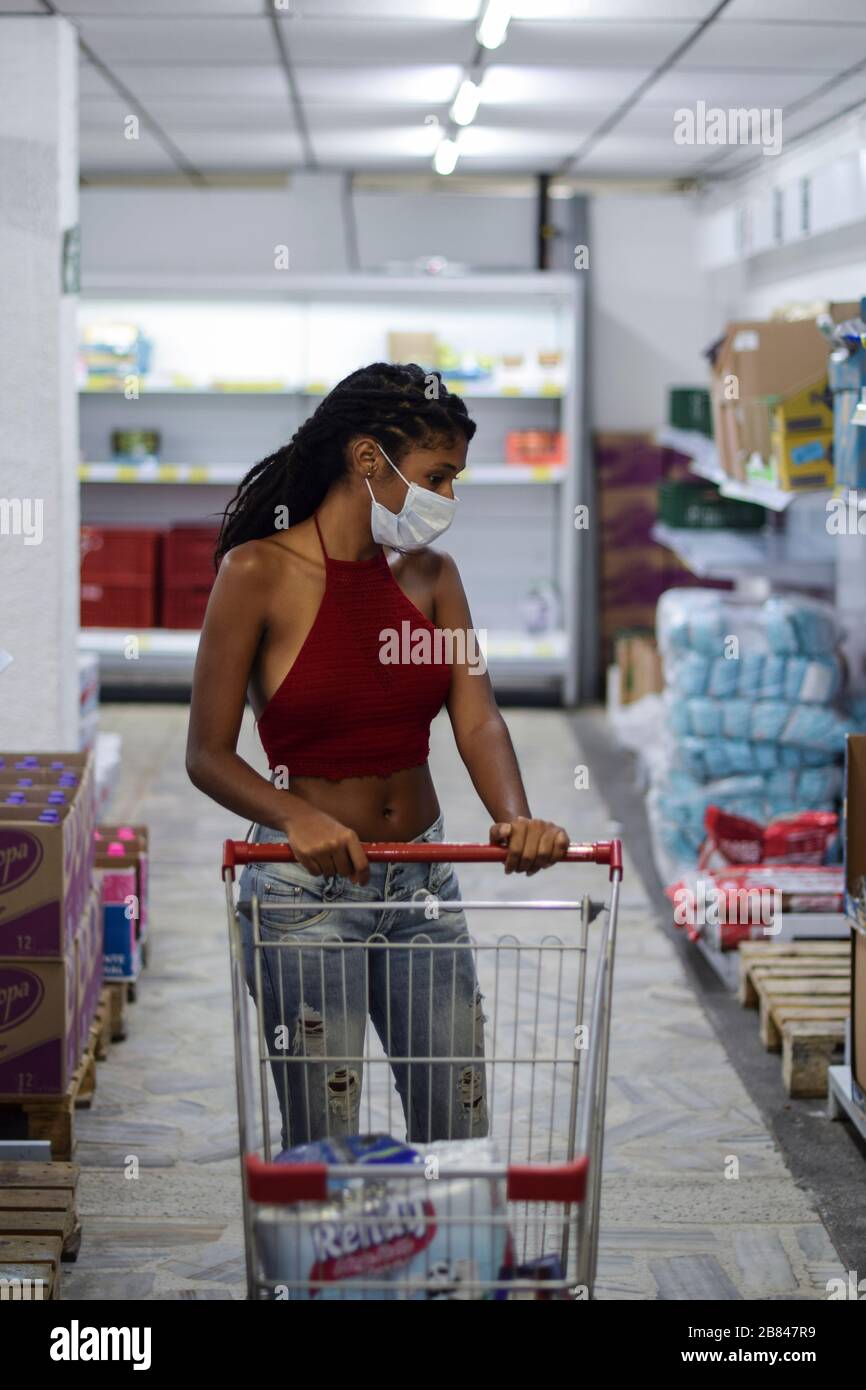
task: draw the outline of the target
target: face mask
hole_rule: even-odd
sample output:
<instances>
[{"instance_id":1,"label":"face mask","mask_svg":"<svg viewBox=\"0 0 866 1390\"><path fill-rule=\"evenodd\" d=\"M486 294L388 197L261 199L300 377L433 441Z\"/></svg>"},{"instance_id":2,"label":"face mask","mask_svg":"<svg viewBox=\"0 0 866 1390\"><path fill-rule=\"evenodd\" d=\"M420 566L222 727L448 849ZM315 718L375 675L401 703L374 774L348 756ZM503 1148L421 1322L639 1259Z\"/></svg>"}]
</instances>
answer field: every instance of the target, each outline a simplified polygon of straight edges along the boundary
<instances>
[{"instance_id":1,"label":"face mask","mask_svg":"<svg viewBox=\"0 0 866 1390\"><path fill-rule=\"evenodd\" d=\"M407 480L383 451L385 459L407 486L408 491L400 512L395 514L375 499L369 480L365 480L372 499L371 521L372 533L375 542L403 552L410 552L422 549L446 531L454 519L457 502Z\"/></svg>"}]
</instances>

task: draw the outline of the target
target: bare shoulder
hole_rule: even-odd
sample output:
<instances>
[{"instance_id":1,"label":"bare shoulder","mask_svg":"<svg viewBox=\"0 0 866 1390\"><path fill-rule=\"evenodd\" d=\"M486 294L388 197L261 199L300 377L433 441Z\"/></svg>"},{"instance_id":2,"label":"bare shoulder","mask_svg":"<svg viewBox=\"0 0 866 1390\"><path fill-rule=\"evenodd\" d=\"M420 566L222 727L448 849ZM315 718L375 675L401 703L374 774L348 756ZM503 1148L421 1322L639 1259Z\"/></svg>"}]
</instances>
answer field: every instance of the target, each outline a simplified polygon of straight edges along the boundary
<instances>
[{"instance_id":1,"label":"bare shoulder","mask_svg":"<svg viewBox=\"0 0 866 1390\"><path fill-rule=\"evenodd\" d=\"M235 547L227 553L222 562L220 572L227 571L229 582L239 586L257 585L267 587L280 582L288 575L294 577L309 573L316 568L315 557L311 556L306 534L306 522L264 538L251 540Z\"/></svg>"},{"instance_id":2,"label":"bare shoulder","mask_svg":"<svg viewBox=\"0 0 866 1390\"><path fill-rule=\"evenodd\" d=\"M454 558L448 553L430 548L398 556L393 566L395 574L426 588L435 589L439 588L443 582L448 583L454 577L460 578Z\"/></svg>"}]
</instances>

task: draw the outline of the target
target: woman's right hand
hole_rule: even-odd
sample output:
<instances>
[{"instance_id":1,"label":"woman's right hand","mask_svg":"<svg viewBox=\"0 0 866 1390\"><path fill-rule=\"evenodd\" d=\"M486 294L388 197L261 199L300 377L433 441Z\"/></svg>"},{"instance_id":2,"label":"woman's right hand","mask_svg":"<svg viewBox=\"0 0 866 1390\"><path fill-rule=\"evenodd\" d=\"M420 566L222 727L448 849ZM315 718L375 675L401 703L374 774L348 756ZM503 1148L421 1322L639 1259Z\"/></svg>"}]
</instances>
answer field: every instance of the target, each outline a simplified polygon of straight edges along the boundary
<instances>
[{"instance_id":1,"label":"woman's right hand","mask_svg":"<svg viewBox=\"0 0 866 1390\"><path fill-rule=\"evenodd\" d=\"M361 886L369 881L369 862L357 834L327 814L312 807L306 807L298 814L293 816L291 822L284 827L287 838L298 862L311 874L325 877L342 876Z\"/></svg>"}]
</instances>

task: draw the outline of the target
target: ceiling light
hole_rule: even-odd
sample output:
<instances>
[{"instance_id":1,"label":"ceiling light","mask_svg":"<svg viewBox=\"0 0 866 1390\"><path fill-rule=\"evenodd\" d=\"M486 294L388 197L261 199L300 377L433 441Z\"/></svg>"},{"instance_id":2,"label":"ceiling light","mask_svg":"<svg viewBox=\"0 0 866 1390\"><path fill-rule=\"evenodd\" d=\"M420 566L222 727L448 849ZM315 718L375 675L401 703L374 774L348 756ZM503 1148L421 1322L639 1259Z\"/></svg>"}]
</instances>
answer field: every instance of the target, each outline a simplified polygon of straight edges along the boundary
<instances>
[{"instance_id":1,"label":"ceiling light","mask_svg":"<svg viewBox=\"0 0 866 1390\"><path fill-rule=\"evenodd\" d=\"M450 113L452 120L460 126L467 126L473 121L477 112L480 100L480 86L469 78L465 78L461 84L451 108Z\"/></svg>"},{"instance_id":2,"label":"ceiling light","mask_svg":"<svg viewBox=\"0 0 866 1390\"><path fill-rule=\"evenodd\" d=\"M489 0L477 29L476 36L479 43L487 49L496 49L504 42L511 16L511 7L510 0Z\"/></svg>"},{"instance_id":3,"label":"ceiling light","mask_svg":"<svg viewBox=\"0 0 866 1390\"><path fill-rule=\"evenodd\" d=\"M445 136L437 147L434 155L433 164L434 170L441 175L448 175L452 173L456 165L458 156L458 150L456 141Z\"/></svg>"}]
</instances>

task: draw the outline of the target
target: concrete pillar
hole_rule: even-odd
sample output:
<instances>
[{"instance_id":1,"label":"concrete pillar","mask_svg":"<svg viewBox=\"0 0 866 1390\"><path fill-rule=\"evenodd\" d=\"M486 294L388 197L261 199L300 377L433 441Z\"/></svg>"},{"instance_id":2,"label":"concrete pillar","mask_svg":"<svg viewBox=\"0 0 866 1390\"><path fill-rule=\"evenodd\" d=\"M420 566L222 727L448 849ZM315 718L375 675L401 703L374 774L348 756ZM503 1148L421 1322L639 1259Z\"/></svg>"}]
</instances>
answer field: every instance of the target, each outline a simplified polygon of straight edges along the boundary
<instances>
[{"instance_id":1,"label":"concrete pillar","mask_svg":"<svg viewBox=\"0 0 866 1390\"><path fill-rule=\"evenodd\" d=\"M78 682L76 647L78 624L78 413L75 376L77 294L63 291L64 234L76 231L78 219L77 42L74 29L64 18L0 16L0 749L75 749L78 745Z\"/></svg>"}]
</instances>

